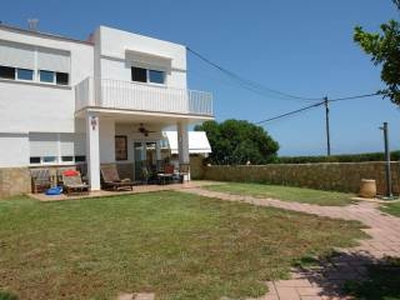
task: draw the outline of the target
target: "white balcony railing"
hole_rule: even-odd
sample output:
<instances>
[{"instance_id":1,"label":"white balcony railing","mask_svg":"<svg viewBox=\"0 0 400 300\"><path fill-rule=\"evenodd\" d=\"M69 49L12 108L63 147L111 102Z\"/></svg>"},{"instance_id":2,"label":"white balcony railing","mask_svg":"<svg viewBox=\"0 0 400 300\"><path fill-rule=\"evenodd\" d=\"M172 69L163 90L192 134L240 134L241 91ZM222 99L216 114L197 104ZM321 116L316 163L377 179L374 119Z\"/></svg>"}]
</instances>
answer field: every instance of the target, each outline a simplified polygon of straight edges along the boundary
<instances>
[{"instance_id":1,"label":"white balcony railing","mask_svg":"<svg viewBox=\"0 0 400 300\"><path fill-rule=\"evenodd\" d=\"M76 107L77 111L87 107L97 107L115 109L121 109L168 113L172 113L213 116L213 103L212 94L205 92L154 86L126 81L107 79L94 79L90 77L76 85L75 89Z\"/></svg>"}]
</instances>

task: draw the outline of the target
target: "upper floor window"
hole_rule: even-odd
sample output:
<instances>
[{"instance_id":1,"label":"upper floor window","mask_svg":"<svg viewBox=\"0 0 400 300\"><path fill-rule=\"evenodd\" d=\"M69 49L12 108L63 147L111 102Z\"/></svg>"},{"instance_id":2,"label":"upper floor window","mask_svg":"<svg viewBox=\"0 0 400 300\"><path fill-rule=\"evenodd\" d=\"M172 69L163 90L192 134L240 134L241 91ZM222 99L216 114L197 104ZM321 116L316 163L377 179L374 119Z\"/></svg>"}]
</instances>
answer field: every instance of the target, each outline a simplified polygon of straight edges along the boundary
<instances>
[{"instance_id":1,"label":"upper floor window","mask_svg":"<svg viewBox=\"0 0 400 300\"><path fill-rule=\"evenodd\" d=\"M3 66L0 66L0 78L11 79L15 79L15 68Z\"/></svg>"},{"instance_id":2,"label":"upper floor window","mask_svg":"<svg viewBox=\"0 0 400 300\"><path fill-rule=\"evenodd\" d=\"M69 85L69 77L71 73L71 52L66 50L43 47L39 45L32 45L8 41L0 40L0 79L4 79L20 81L40 82L61 85Z\"/></svg>"},{"instance_id":3,"label":"upper floor window","mask_svg":"<svg viewBox=\"0 0 400 300\"><path fill-rule=\"evenodd\" d=\"M22 80L27 80L32 81L33 79L33 70L27 69L17 69L17 79Z\"/></svg>"},{"instance_id":4,"label":"upper floor window","mask_svg":"<svg viewBox=\"0 0 400 300\"><path fill-rule=\"evenodd\" d=\"M165 82L164 73L163 71L153 70L149 70L149 81L153 83L164 84Z\"/></svg>"},{"instance_id":5,"label":"upper floor window","mask_svg":"<svg viewBox=\"0 0 400 300\"><path fill-rule=\"evenodd\" d=\"M42 82L51 83L55 83L58 85L68 85L69 83L69 74L67 73L50 71L46 70L41 70L39 71L40 81Z\"/></svg>"},{"instance_id":6,"label":"upper floor window","mask_svg":"<svg viewBox=\"0 0 400 300\"><path fill-rule=\"evenodd\" d=\"M132 77L132 81L143 82L147 82L147 70L142 68L134 67L132 67L131 70Z\"/></svg>"},{"instance_id":7,"label":"upper floor window","mask_svg":"<svg viewBox=\"0 0 400 300\"><path fill-rule=\"evenodd\" d=\"M61 85L68 85L69 83L69 74L67 73L60 72L56 72L56 84Z\"/></svg>"},{"instance_id":8,"label":"upper floor window","mask_svg":"<svg viewBox=\"0 0 400 300\"><path fill-rule=\"evenodd\" d=\"M56 74L52 71L44 70L40 70L39 73L39 77L41 82L52 83L54 83L55 75Z\"/></svg>"},{"instance_id":9,"label":"upper floor window","mask_svg":"<svg viewBox=\"0 0 400 300\"><path fill-rule=\"evenodd\" d=\"M0 78L6 79L19 80L23 80L32 81L33 79L34 71L30 69L17 68L13 67L4 66L0 66Z\"/></svg>"},{"instance_id":10,"label":"upper floor window","mask_svg":"<svg viewBox=\"0 0 400 300\"><path fill-rule=\"evenodd\" d=\"M136 67L132 67L131 69L132 81L149 83L164 84L165 84L165 72L163 71L148 69Z\"/></svg>"}]
</instances>

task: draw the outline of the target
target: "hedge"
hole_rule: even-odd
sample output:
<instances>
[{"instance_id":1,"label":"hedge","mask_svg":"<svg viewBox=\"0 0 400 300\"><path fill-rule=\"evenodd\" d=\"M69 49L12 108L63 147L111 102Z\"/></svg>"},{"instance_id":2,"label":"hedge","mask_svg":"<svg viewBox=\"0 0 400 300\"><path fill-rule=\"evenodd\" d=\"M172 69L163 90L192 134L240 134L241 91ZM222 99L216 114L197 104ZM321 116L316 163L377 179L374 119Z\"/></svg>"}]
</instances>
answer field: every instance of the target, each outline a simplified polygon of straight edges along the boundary
<instances>
[{"instance_id":1,"label":"hedge","mask_svg":"<svg viewBox=\"0 0 400 300\"><path fill-rule=\"evenodd\" d=\"M384 161L384 153L380 152L376 152L374 153L350 154L337 155L327 156L308 156L286 157L278 157L273 163L290 164L310 163L333 162L357 162L380 161ZM391 152L391 160L396 161L400 159L400 150Z\"/></svg>"}]
</instances>

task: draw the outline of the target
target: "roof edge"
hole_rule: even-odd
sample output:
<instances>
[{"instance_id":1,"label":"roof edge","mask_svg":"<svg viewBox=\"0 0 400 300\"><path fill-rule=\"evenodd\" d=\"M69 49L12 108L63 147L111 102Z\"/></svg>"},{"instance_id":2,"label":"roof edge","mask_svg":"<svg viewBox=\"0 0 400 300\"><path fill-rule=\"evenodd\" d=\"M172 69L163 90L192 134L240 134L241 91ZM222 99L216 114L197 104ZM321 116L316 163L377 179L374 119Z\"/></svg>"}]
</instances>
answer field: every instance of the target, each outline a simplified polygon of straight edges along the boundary
<instances>
[{"instance_id":1,"label":"roof edge","mask_svg":"<svg viewBox=\"0 0 400 300\"><path fill-rule=\"evenodd\" d=\"M88 41L80 40L55 34L42 32L40 31L35 31L27 29L22 28L17 26L0 23L0 29L3 29L20 33L27 34L35 36L50 38L58 40L73 42L82 44L90 46L93 46L93 43Z\"/></svg>"}]
</instances>

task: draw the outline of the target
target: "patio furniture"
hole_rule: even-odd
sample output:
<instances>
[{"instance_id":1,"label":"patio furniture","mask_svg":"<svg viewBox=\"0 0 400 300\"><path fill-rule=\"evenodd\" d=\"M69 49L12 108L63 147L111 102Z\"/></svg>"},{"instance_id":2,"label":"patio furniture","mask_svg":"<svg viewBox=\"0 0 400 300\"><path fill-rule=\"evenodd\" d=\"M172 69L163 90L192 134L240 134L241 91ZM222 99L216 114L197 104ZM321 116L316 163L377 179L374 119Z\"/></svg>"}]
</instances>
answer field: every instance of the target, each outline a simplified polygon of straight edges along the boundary
<instances>
[{"instance_id":1,"label":"patio furniture","mask_svg":"<svg viewBox=\"0 0 400 300\"><path fill-rule=\"evenodd\" d=\"M184 183L184 177L188 175L189 175L190 169L190 164L180 164L179 167L179 174L178 172L180 183Z\"/></svg>"},{"instance_id":2,"label":"patio furniture","mask_svg":"<svg viewBox=\"0 0 400 300\"><path fill-rule=\"evenodd\" d=\"M45 191L51 187L53 183L52 177L50 175L50 170L48 169L39 168L37 169L30 169L32 193L40 193Z\"/></svg>"},{"instance_id":3,"label":"patio furniture","mask_svg":"<svg viewBox=\"0 0 400 300\"><path fill-rule=\"evenodd\" d=\"M105 189L109 189L116 190L130 188L130 190L133 190L133 186L136 185L135 182L131 181L131 179L127 178L125 178L121 180L117 169L115 165L108 165L106 166L101 166L102 186Z\"/></svg>"},{"instance_id":4,"label":"patio furniture","mask_svg":"<svg viewBox=\"0 0 400 300\"><path fill-rule=\"evenodd\" d=\"M158 183L162 185L169 184L167 183L172 183L174 178L174 166L172 165L166 164L164 167L164 172L160 173L157 174L158 179Z\"/></svg>"},{"instance_id":5,"label":"patio furniture","mask_svg":"<svg viewBox=\"0 0 400 300\"><path fill-rule=\"evenodd\" d=\"M57 185L62 186L63 186L63 173L68 170L76 170L76 167L74 166L70 166L66 167L58 167L56 171L56 179ZM82 176L82 173L81 174Z\"/></svg>"},{"instance_id":6,"label":"patio furniture","mask_svg":"<svg viewBox=\"0 0 400 300\"><path fill-rule=\"evenodd\" d=\"M88 194L89 192L89 185L85 183L83 183L81 177L80 172L72 169L68 170L67 170L62 173L63 186L65 194L69 195L76 194Z\"/></svg>"}]
</instances>

